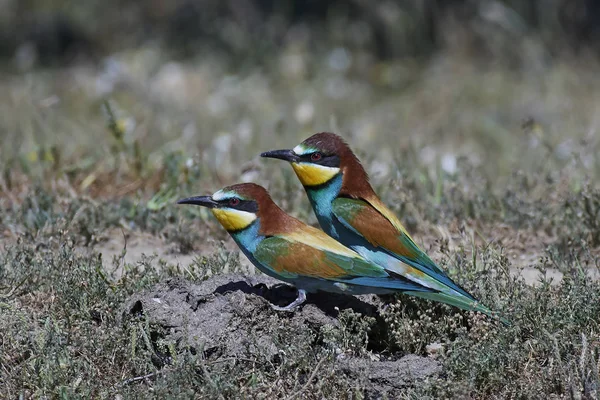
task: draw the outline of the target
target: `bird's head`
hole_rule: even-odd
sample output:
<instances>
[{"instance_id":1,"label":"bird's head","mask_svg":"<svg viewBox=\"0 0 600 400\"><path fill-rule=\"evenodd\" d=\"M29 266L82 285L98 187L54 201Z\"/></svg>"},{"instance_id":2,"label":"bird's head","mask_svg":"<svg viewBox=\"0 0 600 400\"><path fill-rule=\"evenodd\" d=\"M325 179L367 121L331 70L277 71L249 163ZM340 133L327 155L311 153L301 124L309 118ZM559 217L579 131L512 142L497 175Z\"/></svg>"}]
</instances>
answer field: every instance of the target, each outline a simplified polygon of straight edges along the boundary
<instances>
[{"instance_id":1,"label":"bird's head","mask_svg":"<svg viewBox=\"0 0 600 400\"><path fill-rule=\"evenodd\" d=\"M351 192L353 188L359 190L366 185L370 188L367 175L359 161L345 141L339 136L333 133L321 132L310 137L292 149L288 150L275 150L262 153L262 157L282 159L290 162L296 174L303 185L308 188L324 185L340 174L343 174L343 187Z\"/></svg>"},{"instance_id":2,"label":"bird's head","mask_svg":"<svg viewBox=\"0 0 600 400\"><path fill-rule=\"evenodd\" d=\"M267 191L261 186L251 183L244 183L226 187L216 192L210 196L197 196L179 200L177 204L191 204L209 208L217 219L226 230L231 233L240 231L249 227L260 215L273 206L277 207L270 197Z\"/></svg>"}]
</instances>

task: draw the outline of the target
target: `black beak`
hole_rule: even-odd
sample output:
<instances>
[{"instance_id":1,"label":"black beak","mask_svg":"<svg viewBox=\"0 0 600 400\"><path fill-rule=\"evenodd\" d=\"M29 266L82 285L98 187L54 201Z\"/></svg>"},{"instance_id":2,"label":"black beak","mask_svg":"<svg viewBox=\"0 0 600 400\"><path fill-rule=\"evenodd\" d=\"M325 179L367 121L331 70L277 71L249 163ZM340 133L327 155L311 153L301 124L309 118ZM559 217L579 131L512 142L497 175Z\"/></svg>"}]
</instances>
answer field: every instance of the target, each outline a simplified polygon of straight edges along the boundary
<instances>
[{"instance_id":1,"label":"black beak","mask_svg":"<svg viewBox=\"0 0 600 400\"><path fill-rule=\"evenodd\" d=\"M201 206L209 208L213 208L217 207L218 203L217 202L213 200L211 196L197 196L193 197L187 198L177 201L177 204L189 204Z\"/></svg>"},{"instance_id":2,"label":"black beak","mask_svg":"<svg viewBox=\"0 0 600 400\"><path fill-rule=\"evenodd\" d=\"M277 150L269 151L261 153L261 157L272 158L284 160L290 162L294 162L299 160L299 157L292 150L286 149L284 150Z\"/></svg>"}]
</instances>

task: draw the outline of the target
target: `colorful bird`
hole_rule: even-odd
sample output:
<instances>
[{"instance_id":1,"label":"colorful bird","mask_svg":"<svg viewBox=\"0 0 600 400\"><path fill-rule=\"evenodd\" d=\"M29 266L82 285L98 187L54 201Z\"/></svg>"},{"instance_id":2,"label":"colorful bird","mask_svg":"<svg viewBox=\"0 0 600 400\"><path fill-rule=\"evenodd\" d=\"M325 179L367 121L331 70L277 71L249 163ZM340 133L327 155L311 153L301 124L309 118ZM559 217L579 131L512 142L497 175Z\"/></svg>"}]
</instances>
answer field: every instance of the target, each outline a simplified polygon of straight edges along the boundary
<instances>
[{"instance_id":1,"label":"colorful bird","mask_svg":"<svg viewBox=\"0 0 600 400\"><path fill-rule=\"evenodd\" d=\"M497 314L483 305L478 303L476 299L453 281L416 244L394 213L383 204L370 185L368 176L358 159L343 139L336 134L324 132L315 134L291 150L275 150L262 153L262 157L282 159L290 162L295 172L305 189L321 227L328 234L343 244L351 248L365 258L381 266L388 272L397 274L404 277L408 280L430 289L430 291L414 293L416 296L449 304L467 310L475 310L496 318Z\"/></svg>"},{"instance_id":2,"label":"colorful bird","mask_svg":"<svg viewBox=\"0 0 600 400\"><path fill-rule=\"evenodd\" d=\"M251 183L245 183L227 187L218 191L211 196L198 196L180 200L177 204L192 204L209 208L220 223L230 234L242 251L255 266L265 274L294 285L298 290L298 297L286 307L273 306L276 310L290 311L305 301L307 292L323 291L356 295L369 293L384 294L399 292L407 292L413 294L433 291L392 271L387 271L383 268L363 258L357 253L341 244L320 230L310 226L287 214L275 204L266 190L261 186Z\"/></svg>"}]
</instances>

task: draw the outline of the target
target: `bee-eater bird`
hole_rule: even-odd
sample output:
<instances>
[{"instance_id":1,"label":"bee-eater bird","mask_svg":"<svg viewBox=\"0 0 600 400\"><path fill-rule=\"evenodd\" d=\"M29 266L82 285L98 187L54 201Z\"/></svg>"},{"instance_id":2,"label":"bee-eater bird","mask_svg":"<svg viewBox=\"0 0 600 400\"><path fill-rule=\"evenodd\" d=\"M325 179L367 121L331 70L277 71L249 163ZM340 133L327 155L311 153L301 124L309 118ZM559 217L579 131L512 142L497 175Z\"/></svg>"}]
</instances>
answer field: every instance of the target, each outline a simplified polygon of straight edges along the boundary
<instances>
[{"instance_id":1,"label":"bee-eater bird","mask_svg":"<svg viewBox=\"0 0 600 400\"><path fill-rule=\"evenodd\" d=\"M294 285L298 290L298 297L286 307L272 307L279 310L290 311L305 301L307 292L324 291L349 294L364 294L368 293L385 294L403 292L414 294L434 291L388 270L365 259L354 251L344 246L317 228L312 227L289 215L276 205L264 188L251 182L227 187L218 191L211 196L198 196L180 200L177 204L191 204L209 208L220 223L229 233L242 251L255 266L264 273L277 279Z\"/></svg>"},{"instance_id":2,"label":"bee-eater bird","mask_svg":"<svg viewBox=\"0 0 600 400\"><path fill-rule=\"evenodd\" d=\"M393 273L432 290L425 292L421 291L415 294L419 297L442 302L467 310L475 310L496 318L496 313L478 303L476 299L453 281L416 244L394 213L380 200L371 186L366 172L358 159L344 140L336 134L324 132L315 134L290 150L275 150L262 153L262 157L282 159L290 162L297 176L304 187L322 229L328 234L343 244L351 248L365 258L383 267L388 272Z\"/></svg>"}]
</instances>

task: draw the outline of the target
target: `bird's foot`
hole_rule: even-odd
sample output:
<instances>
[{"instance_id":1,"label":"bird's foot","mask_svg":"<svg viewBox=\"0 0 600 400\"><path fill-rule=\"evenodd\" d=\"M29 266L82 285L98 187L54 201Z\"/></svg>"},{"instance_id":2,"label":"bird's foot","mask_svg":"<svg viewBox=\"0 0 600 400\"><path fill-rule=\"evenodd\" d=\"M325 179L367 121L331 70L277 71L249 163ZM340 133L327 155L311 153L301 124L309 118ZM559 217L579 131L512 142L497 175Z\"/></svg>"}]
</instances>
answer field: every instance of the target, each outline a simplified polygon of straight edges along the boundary
<instances>
[{"instance_id":1,"label":"bird's foot","mask_svg":"<svg viewBox=\"0 0 600 400\"><path fill-rule=\"evenodd\" d=\"M291 312L295 310L299 305L303 304L306 300L306 291L302 289L299 289L297 298L291 303L288 305L284 307L282 307L271 304L271 306L274 310Z\"/></svg>"}]
</instances>

